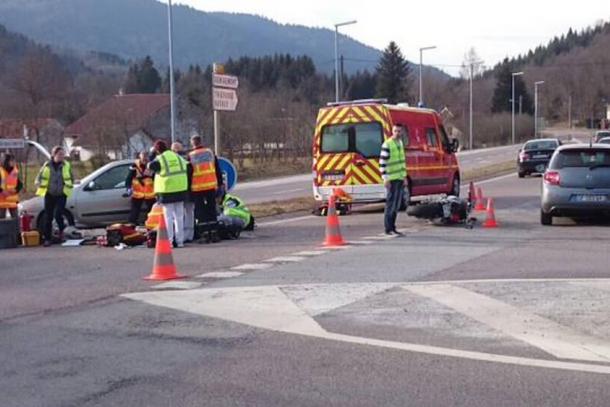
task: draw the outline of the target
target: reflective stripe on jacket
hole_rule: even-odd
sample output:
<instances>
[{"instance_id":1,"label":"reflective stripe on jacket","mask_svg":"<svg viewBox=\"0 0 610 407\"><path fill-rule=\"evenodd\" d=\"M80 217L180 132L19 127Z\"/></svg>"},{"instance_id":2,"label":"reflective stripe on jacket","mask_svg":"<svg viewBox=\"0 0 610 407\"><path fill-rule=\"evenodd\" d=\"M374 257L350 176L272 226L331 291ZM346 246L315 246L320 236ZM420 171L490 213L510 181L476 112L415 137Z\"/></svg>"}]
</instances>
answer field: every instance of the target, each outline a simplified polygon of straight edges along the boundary
<instances>
[{"instance_id":1,"label":"reflective stripe on jacket","mask_svg":"<svg viewBox=\"0 0 610 407\"><path fill-rule=\"evenodd\" d=\"M19 181L18 176L19 172L17 166L14 166L10 174L4 167L0 167L0 187L4 193L9 195L0 194L0 209L12 209L17 208L19 200L19 196L17 190Z\"/></svg>"},{"instance_id":2,"label":"reflective stripe on jacket","mask_svg":"<svg viewBox=\"0 0 610 407\"><path fill-rule=\"evenodd\" d=\"M132 199L140 199L151 200L155 198L155 195L153 182L153 178L146 169L142 170L141 168L140 161L137 159L133 168L137 175L133 178L131 187L132 189Z\"/></svg>"},{"instance_id":3,"label":"reflective stripe on jacket","mask_svg":"<svg viewBox=\"0 0 610 407\"><path fill-rule=\"evenodd\" d=\"M189 153L189 159L193 168L193 173L191 187L191 192L198 192L216 190L218 187L216 168L216 160L213 150L206 148L197 148Z\"/></svg>"},{"instance_id":4,"label":"reflective stripe on jacket","mask_svg":"<svg viewBox=\"0 0 610 407\"><path fill-rule=\"evenodd\" d=\"M383 144L380 159L380 167L382 176L385 181L390 181L403 180L407 177L405 153L403 142L399 140L388 139Z\"/></svg>"},{"instance_id":5,"label":"reflective stripe on jacket","mask_svg":"<svg viewBox=\"0 0 610 407\"><path fill-rule=\"evenodd\" d=\"M51 175L50 162L46 162L43 166L38 176L37 181L39 185L35 195L43 197L47 194L49 183ZM66 197L70 197L72 195L73 187L73 180L71 168L71 164L67 161L63 161L61 166L62 170L63 192Z\"/></svg>"},{"instance_id":6,"label":"reflective stripe on jacket","mask_svg":"<svg viewBox=\"0 0 610 407\"><path fill-rule=\"evenodd\" d=\"M181 157L177 154L169 150L168 150L156 158L156 160L160 165L160 170L154 179L154 194L166 194L182 192L186 192L188 188L188 180L187 167L188 163Z\"/></svg>"}]
</instances>

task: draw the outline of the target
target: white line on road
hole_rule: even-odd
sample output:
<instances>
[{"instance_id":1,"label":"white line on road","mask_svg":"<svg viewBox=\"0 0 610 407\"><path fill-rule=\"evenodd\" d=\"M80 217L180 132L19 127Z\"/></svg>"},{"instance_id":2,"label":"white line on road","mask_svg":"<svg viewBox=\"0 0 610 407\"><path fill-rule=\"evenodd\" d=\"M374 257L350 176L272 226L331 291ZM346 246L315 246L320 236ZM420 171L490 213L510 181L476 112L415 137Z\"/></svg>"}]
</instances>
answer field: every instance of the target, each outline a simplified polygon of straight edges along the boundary
<instances>
[{"instance_id":1,"label":"white line on road","mask_svg":"<svg viewBox=\"0 0 610 407\"><path fill-rule=\"evenodd\" d=\"M203 278L230 278L237 277L243 275L243 273L239 272L234 272L228 271L230 272L211 272L202 274L196 277Z\"/></svg>"},{"instance_id":2,"label":"white line on road","mask_svg":"<svg viewBox=\"0 0 610 407\"><path fill-rule=\"evenodd\" d=\"M610 362L610 343L584 335L572 329L545 318L487 296L457 286L436 284L427 286L421 285L407 285L402 287L409 291L435 301L506 334L538 348L558 358L582 360L596 362Z\"/></svg>"},{"instance_id":3,"label":"white line on road","mask_svg":"<svg viewBox=\"0 0 610 407\"><path fill-rule=\"evenodd\" d=\"M328 251L322 250L317 250L313 251L303 251L292 254L295 256L310 256L310 257L322 255L328 253Z\"/></svg>"},{"instance_id":4,"label":"white line on road","mask_svg":"<svg viewBox=\"0 0 610 407\"><path fill-rule=\"evenodd\" d=\"M309 219L316 218L315 216L311 215L305 215L307 216L302 216L298 217L283 219L275 221L265 222L261 223L257 223L257 226L260 227L272 226L286 223L290 223Z\"/></svg>"},{"instance_id":5,"label":"white line on road","mask_svg":"<svg viewBox=\"0 0 610 407\"><path fill-rule=\"evenodd\" d=\"M305 257L297 256L278 256L280 257L276 257L269 259L263 261L266 263L296 263L305 260Z\"/></svg>"},{"instance_id":6,"label":"white line on road","mask_svg":"<svg viewBox=\"0 0 610 407\"><path fill-rule=\"evenodd\" d=\"M189 281L170 281L163 283L152 286L151 288L158 290L170 289L187 290L193 289L200 288L203 284L199 282Z\"/></svg>"},{"instance_id":7,"label":"white line on road","mask_svg":"<svg viewBox=\"0 0 610 407\"><path fill-rule=\"evenodd\" d=\"M252 263L250 264L244 264L237 266L231 268L231 270L240 271L247 271L264 270L272 267L274 265L270 263Z\"/></svg>"}]
</instances>

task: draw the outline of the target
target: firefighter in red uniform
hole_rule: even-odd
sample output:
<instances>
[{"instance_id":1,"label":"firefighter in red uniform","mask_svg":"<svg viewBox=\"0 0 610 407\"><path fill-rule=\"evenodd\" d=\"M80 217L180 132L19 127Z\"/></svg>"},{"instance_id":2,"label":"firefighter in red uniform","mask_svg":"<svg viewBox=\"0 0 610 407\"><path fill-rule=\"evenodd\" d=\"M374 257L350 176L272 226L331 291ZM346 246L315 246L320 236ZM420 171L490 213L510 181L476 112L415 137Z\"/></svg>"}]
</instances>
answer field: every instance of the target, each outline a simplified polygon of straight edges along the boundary
<instances>
[{"instance_id":1,"label":"firefighter in red uniform","mask_svg":"<svg viewBox=\"0 0 610 407\"><path fill-rule=\"evenodd\" d=\"M130 168L125 184L127 189L127 193L131 196L131 209L129 217L129 223L138 225L141 211L144 209L146 216L155 202L154 186L153 181L153 175L151 171L147 169L148 159L148 153L144 151L139 154L139 157Z\"/></svg>"}]
</instances>

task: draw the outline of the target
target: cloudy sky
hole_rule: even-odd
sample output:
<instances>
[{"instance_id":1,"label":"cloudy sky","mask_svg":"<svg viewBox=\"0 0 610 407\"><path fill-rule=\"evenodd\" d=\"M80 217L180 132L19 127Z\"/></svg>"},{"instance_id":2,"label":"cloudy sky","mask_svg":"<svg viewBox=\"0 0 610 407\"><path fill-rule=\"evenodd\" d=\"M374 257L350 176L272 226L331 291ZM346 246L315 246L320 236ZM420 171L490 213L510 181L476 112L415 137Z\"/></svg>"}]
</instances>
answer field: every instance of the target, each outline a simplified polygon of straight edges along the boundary
<instances>
[{"instance_id":1,"label":"cloudy sky","mask_svg":"<svg viewBox=\"0 0 610 407\"><path fill-rule=\"evenodd\" d=\"M516 0L499 2L492 0L457 1L453 0L412 1L328 0L285 1L271 0L173 0L177 3L187 4L200 10L240 12L265 16L279 22L321 27L331 27L338 22L355 19L359 22L355 25L343 28L342 32L366 44L382 49L391 40L396 40L409 60L418 61L420 47L434 45L438 48L425 54L425 63L437 65L453 74L460 70L445 65L461 65L465 52L473 46L486 65L492 65L506 56L516 55L547 41L555 35L565 32L571 27L581 29L602 19L610 20L610 0L581 0L577 2L568 2L544 0Z\"/></svg>"}]
</instances>

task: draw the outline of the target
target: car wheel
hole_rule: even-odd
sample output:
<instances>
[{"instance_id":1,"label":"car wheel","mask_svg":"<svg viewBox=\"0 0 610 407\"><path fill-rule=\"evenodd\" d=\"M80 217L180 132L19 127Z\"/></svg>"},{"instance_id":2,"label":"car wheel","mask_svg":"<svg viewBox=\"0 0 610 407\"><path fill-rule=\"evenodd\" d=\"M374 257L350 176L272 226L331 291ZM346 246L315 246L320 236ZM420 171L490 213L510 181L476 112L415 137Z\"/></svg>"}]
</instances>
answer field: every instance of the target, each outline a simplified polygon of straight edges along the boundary
<instances>
[{"instance_id":1,"label":"car wheel","mask_svg":"<svg viewBox=\"0 0 610 407\"><path fill-rule=\"evenodd\" d=\"M518 173L518 177L520 178L524 178L526 174L525 172L519 171Z\"/></svg>"},{"instance_id":2,"label":"car wheel","mask_svg":"<svg viewBox=\"0 0 610 407\"><path fill-rule=\"evenodd\" d=\"M64 222L65 226L75 226L75 222L72 214L65 208L63 214ZM37 228L42 237L44 233L44 223L45 211L41 211L38 217L37 224ZM53 231L55 232L58 228L57 224L55 220L53 220Z\"/></svg>"},{"instance_id":3,"label":"car wheel","mask_svg":"<svg viewBox=\"0 0 610 407\"><path fill-rule=\"evenodd\" d=\"M452 188L449 195L455 196L459 198L460 194L461 183L459 175L456 174L453 179L452 186Z\"/></svg>"},{"instance_id":4,"label":"car wheel","mask_svg":"<svg viewBox=\"0 0 610 407\"><path fill-rule=\"evenodd\" d=\"M551 225L552 225L553 216L549 213L544 212L541 208L540 216L540 220L541 224L546 226Z\"/></svg>"}]
</instances>

